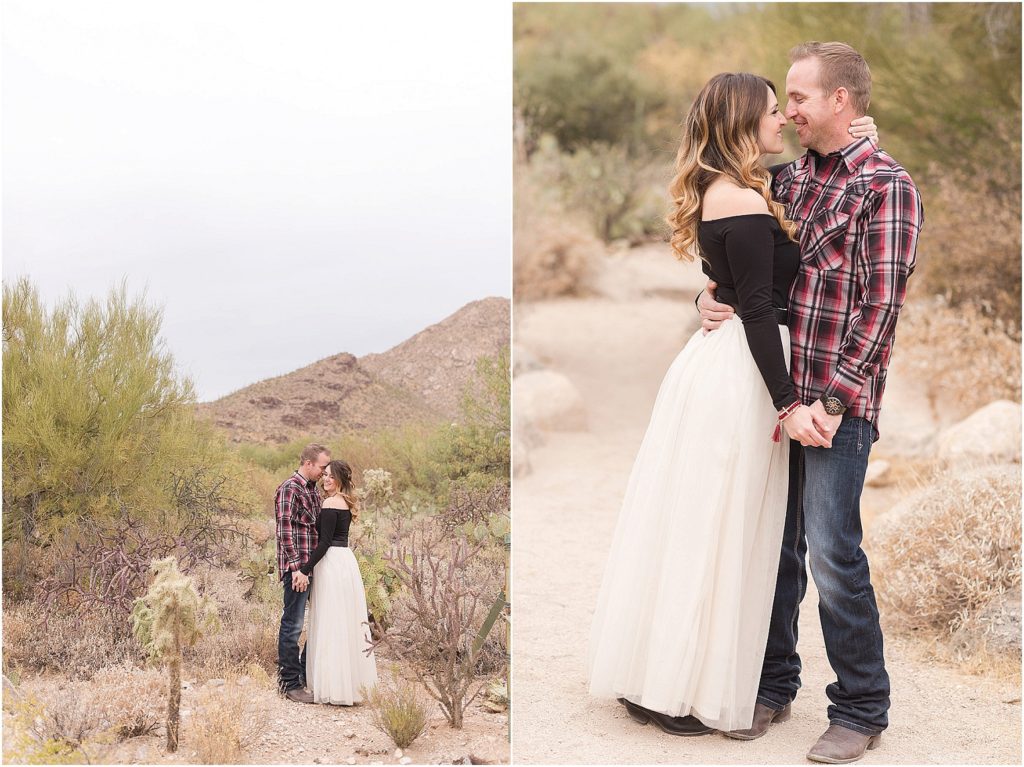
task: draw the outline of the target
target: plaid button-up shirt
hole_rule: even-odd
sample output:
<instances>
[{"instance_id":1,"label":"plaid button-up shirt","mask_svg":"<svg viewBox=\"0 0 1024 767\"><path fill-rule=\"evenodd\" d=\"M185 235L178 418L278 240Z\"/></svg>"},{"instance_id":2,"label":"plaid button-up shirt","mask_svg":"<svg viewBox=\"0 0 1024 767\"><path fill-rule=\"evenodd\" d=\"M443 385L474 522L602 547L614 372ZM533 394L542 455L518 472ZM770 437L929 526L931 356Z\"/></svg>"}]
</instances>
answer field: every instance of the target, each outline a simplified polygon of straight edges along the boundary
<instances>
[{"instance_id":1,"label":"plaid button-up shirt","mask_svg":"<svg viewBox=\"0 0 1024 767\"><path fill-rule=\"evenodd\" d=\"M276 535L278 567L281 580L288 572L297 570L307 562L317 543L318 536L315 525L321 506L321 500L314 483L308 483L297 471L278 487L275 498Z\"/></svg>"},{"instance_id":2,"label":"plaid button-up shirt","mask_svg":"<svg viewBox=\"0 0 1024 767\"><path fill-rule=\"evenodd\" d=\"M775 198L786 206L787 216L798 224L802 264L790 292L789 320L792 348L791 371L798 394L806 405L824 395L838 398L847 407L848 416L864 418L873 424L876 433L888 362L892 353L897 316L905 300L907 281L915 266L917 241L924 220L920 195L908 172L866 137L824 157L812 151L776 172L773 189Z\"/></svg>"}]
</instances>

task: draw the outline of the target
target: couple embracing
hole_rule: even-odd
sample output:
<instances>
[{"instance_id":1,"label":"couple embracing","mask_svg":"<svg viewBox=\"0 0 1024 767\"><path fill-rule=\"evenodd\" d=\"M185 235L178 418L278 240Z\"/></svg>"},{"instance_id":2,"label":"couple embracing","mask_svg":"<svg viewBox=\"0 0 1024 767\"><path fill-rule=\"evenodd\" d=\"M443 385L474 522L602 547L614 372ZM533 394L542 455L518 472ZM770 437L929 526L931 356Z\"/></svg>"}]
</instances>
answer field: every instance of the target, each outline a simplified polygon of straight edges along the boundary
<instances>
[{"instance_id":1,"label":"couple embracing","mask_svg":"<svg viewBox=\"0 0 1024 767\"><path fill-rule=\"evenodd\" d=\"M315 443L303 448L296 471L278 487L275 499L278 570L282 581L284 602L278 642L278 669L281 691L295 702L352 705L361 701L361 689L374 687L377 677L369 630L365 593L357 561L348 546L349 529L358 516L350 465L342 460L332 460L329 449ZM311 609L306 642L301 654L298 646L307 606Z\"/></svg>"},{"instance_id":2,"label":"couple embracing","mask_svg":"<svg viewBox=\"0 0 1024 767\"><path fill-rule=\"evenodd\" d=\"M798 609L807 587L806 557L818 588L820 618L828 658L837 679L827 687L829 727L806 755L815 762L844 763L858 760L888 726L889 691L878 611L863 550L859 503L871 445L878 437L878 417L897 316L904 300L924 216L919 193L907 172L879 147L867 112L872 78L865 60L847 44L811 42L792 49L783 112L772 82L752 74L718 74L702 89L686 118L672 186L671 243L678 258L701 257L709 289L697 299L705 327L691 338L665 376L627 488L595 612L590 651L591 694L618 698L633 719L678 735L699 735L719 730L736 739L756 740L775 722L786 722L800 683L801 662L797 650ZM765 169L760 160L783 151L782 127L791 119L806 153L793 163Z\"/></svg>"}]
</instances>

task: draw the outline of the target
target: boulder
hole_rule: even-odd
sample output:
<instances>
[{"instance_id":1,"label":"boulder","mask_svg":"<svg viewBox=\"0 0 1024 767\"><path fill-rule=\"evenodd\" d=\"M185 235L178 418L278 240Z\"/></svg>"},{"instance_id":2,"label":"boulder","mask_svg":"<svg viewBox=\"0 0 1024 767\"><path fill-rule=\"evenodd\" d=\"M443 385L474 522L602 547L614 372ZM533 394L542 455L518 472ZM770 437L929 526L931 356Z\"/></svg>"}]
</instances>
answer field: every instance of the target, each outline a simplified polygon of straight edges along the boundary
<instances>
[{"instance_id":1,"label":"boulder","mask_svg":"<svg viewBox=\"0 0 1024 767\"><path fill-rule=\"evenodd\" d=\"M583 401L577 389L567 377L550 370L540 370L524 373L515 377L513 383L513 396L516 413L524 419L523 423L541 430L564 431L575 431L586 429L586 414Z\"/></svg>"},{"instance_id":2,"label":"boulder","mask_svg":"<svg viewBox=\"0 0 1024 767\"><path fill-rule=\"evenodd\" d=\"M990 403L961 421L945 429L938 437L937 444L939 457L948 463L964 461L980 463L994 463L1017 462L1021 461L1021 404L1009 401L1001 400Z\"/></svg>"}]
</instances>

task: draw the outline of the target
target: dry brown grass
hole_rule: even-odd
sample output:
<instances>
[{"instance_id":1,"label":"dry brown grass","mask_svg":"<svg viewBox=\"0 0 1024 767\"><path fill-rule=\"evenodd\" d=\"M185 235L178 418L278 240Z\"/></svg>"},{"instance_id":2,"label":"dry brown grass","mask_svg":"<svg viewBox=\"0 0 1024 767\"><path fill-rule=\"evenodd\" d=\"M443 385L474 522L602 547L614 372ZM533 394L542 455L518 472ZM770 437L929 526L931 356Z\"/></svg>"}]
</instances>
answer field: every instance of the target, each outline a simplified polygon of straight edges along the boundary
<instances>
[{"instance_id":1,"label":"dry brown grass","mask_svg":"<svg viewBox=\"0 0 1024 767\"><path fill-rule=\"evenodd\" d=\"M163 674L155 669L139 669L126 666L105 668L96 673L88 684L91 704L102 711L118 741L155 732L165 721L167 700L166 680Z\"/></svg>"},{"instance_id":2,"label":"dry brown grass","mask_svg":"<svg viewBox=\"0 0 1024 767\"><path fill-rule=\"evenodd\" d=\"M1007 159L989 164L981 171L966 177L950 173L946 167L933 168L929 175L931 180L924 192L926 213L919 251L920 275L916 278L926 292L946 296L953 306L981 309L986 315L1002 319L1012 328L1016 338L1020 339L1021 293L1021 205L1020 164Z\"/></svg>"},{"instance_id":3,"label":"dry brown grass","mask_svg":"<svg viewBox=\"0 0 1024 767\"><path fill-rule=\"evenodd\" d=\"M533 174L528 163L518 163L515 169L513 227L513 288L515 301L529 301L562 296L586 294L590 261L604 253L604 246L581 219L568 214L551 189L545 189L543 182Z\"/></svg>"},{"instance_id":4,"label":"dry brown grass","mask_svg":"<svg viewBox=\"0 0 1024 767\"><path fill-rule=\"evenodd\" d=\"M248 694L234 681L230 679L221 687L205 687L199 693L196 707L190 722L191 735L190 740L194 743L199 762L203 764L234 764L244 762L247 751L257 743L265 731L267 722L267 710L258 698Z\"/></svg>"},{"instance_id":5,"label":"dry brown grass","mask_svg":"<svg viewBox=\"0 0 1024 767\"><path fill-rule=\"evenodd\" d=\"M995 400L1006 399L1020 402L1021 397L1021 344L1012 337L1013 329L997 319L985 316L976 305L968 303L953 309L942 296L909 301L900 315L894 362L920 384L935 413L943 413L945 420L962 418Z\"/></svg>"},{"instance_id":6,"label":"dry brown grass","mask_svg":"<svg viewBox=\"0 0 1024 767\"><path fill-rule=\"evenodd\" d=\"M948 637L972 619L995 598L1021 583L1021 475L1019 466L981 468L957 474L938 472L928 486L877 521L871 529L872 570L879 601L888 623L898 630L920 632L938 637Z\"/></svg>"},{"instance_id":7,"label":"dry brown grass","mask_svg":"<svg viewBox=\"0 0 1024 767\"><path fill-rule=\"evenodd\" d=\"M101 760L111 744L156 731L163 722L166 704L166 695L162 678L158 672L125 666L102 669L93 674L91 680L36 685L33 693L21 691L8 707L13 717L11 721L16 731L14 748L5 753L7 759L32 763L77 763Z\"/></svg>"},{"instance_id":8,"label":"dry brown grass","mask_svg":"<svg viewBox=\"0 0 1024 767\"><path fill-rule=\"evenodd\" d=\"M110 617L88 613L73 615L48 611L36 602L23 602L5 607L3 617L3 646L5 666L32 671L56 671L72 679L89 679L97 670L113 665L138 663L141 659L137 645L127 634L127 623L122 627Z\"/></svg>"},{"instance_id":9,"label":"dry brown grass","mask_svg":"<svg viewBox=\"0 0 1024 767\"><path fill-rule=\"evenodd\" d=\"M217 602L220 629L208 636L204 636L186 653L185 660L190 673L198 680L222 678L235 673L248 673L254 665L270 675L276 674L278 633L281 609L279 601L249 601L243 595L245 587L234 570L223 569L204 571L196 577L202 591Z\"/></svg>"}]
</instances>

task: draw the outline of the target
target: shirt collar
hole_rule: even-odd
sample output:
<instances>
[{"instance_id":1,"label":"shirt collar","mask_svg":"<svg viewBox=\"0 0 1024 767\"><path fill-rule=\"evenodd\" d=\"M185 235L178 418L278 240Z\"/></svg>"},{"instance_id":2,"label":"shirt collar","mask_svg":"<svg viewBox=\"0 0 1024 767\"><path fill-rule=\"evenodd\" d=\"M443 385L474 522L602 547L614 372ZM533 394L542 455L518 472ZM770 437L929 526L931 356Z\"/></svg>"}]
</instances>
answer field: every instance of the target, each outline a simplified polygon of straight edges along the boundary
<instances>
[{"instance_id":1,"label":"shirt collar","mask_svg":"<svg viewBox=\"0 0 1024 767\"><path fill-rule=\"evenodd\" d=\"M864 137L849 144L841 149L823 156L810 148L801 159L803 167L814 169L825 159L838 156L844 163L848 171L852 173L872 155L878 148L876 143L868 137Z\"/></svg>"},{"instance_id":2,"label":"shirt collar","mask_svg":"<svg viewBox=\"0 0 1024 767\"><path fill-rule=\"evenodd\" d=\"M297 478L307 489L313 489L316 484L316 480L307 480L297 469L293 476Z\"/></svg>"}]
</instances>

